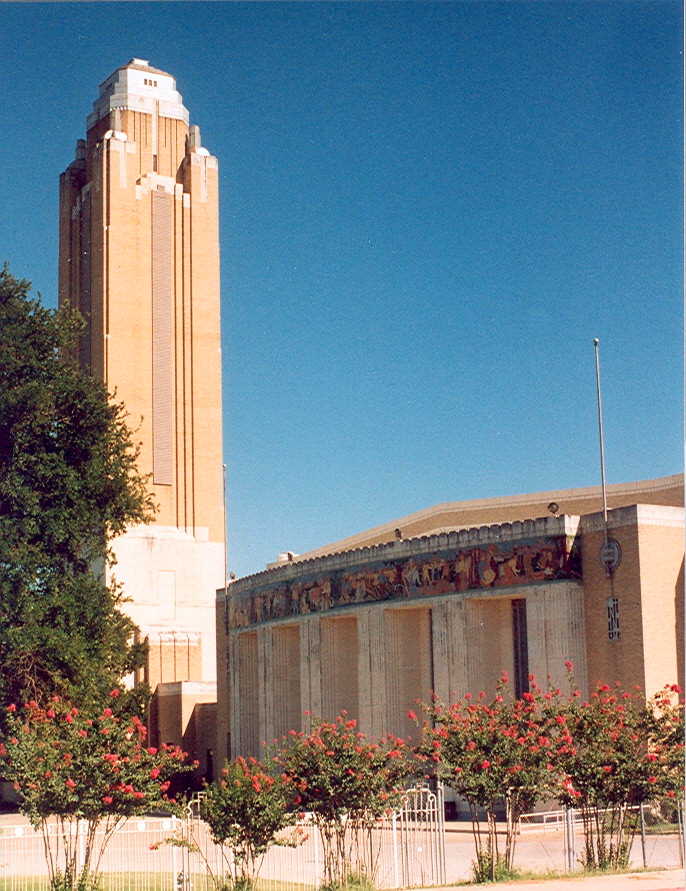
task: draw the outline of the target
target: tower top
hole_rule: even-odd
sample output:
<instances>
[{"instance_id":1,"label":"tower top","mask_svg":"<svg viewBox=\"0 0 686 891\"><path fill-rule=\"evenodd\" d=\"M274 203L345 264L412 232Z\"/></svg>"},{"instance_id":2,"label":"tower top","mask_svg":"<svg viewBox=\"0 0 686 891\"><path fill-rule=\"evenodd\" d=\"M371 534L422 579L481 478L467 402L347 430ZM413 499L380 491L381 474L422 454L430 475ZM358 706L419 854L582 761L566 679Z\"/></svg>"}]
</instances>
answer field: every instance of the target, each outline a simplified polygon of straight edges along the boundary
<instances>
[{"instance_id":1,"label":"tower top","mask_svg":"<svg viewBox=\"0 0 686 891\"><path fill-rule=\"evenodd\" d=\"M87 130L115 109L124 109L151 114L157 110L160 116L181 120L188 124L189 116L181 95L176 89L175 79L168 73L150 66L148 60L133 58L117 69L101 83L99 89L100 95L93 104L93 110L87 119Z\"/></svg>"}]
</instances>

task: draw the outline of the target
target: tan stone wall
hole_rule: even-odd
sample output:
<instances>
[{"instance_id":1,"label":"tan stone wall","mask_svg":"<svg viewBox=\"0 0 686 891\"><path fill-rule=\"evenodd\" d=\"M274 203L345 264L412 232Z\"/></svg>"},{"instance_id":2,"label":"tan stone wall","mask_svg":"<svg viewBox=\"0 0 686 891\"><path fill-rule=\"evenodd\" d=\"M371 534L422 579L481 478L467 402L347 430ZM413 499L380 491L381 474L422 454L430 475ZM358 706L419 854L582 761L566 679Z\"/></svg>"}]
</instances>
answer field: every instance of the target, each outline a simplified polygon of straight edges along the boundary
<instances>
[{"instance_id":1,"label":"tan stone wall","mask_svg":"<svg viewBox=\"0 0 686 891\"><path fill-rule=\"evenodd\" d=\"M684 533L683 525L667 526L657 517L658 526L642 522L643 506L639 506L638 546L639 550L643 632L645 652L645 685L648 693L659 689L666 683L679 683L684 686L683 663L679 664L684 651L683 599Z\"/></svg>"},{"instance_id":2,"label":"tan stone wall","mask_svg":"<svg viewBox=\"0 0 686 891\"><path fill-rule=\"evenodd\" d=\"M208 778L208 768L217 766L215 756L212 750L217 731L216 722L216 686L212 683L175 682L160 684L152 698L150 712L150 739L152 744L158 746L164 743L179 746L189 754L189 761L197 760L199 764L193 775L197 785L202 777Z\"/></svg>"},{"instance_id":3,"label":"tan stone wall","mask_svg":"<svg viewBox=\"0 0 686 891\"><path fill-rule=\"evenodd\" d=\"M623 558L612 578L608 578L598 558L604 538L600 515L543 522L539 535L563 523L569 539L576 536L569 561L549 566L549 578L515 577L517 584L429 594L427 587L392 589L393 598L371 602L328 604L323 612L284 619L263 609L252 631L235 627L230 633L232 653L252 635L263 642L256 650L257 666L247 668L256 685L241 675L247 662L231 658L234 686L257 703L261 740L276 709L273 695L290 702L277 685L281 682L298 693L301 709L330 718L342 706L350 709L356 692L360 729L376 737L389 732L411 738L417 730L406 714L434 692L444 701L453 702L467 693L491 695L501 671L514 672L513 600L525 600L529 669L543 688L550 684L567 692L565 660L574 662L574 683L585 692L597 681L637 683L652 690L676 679L683 640L683 509L666 506L635 506L609 511L610 536L619 540ZM312 577L317 571L320 586L333 588L333 574L342 570L364 579L357 553L323 558L305 569ZM530 541L531 529L524 523L521 529L505 525L473 532L489 556L488 541L498 542L504 555ZM404 558L418 565L448 545L447 536L399 543L409 552ZM607 597L619 597L621 636L616 642L608 639ZM274 570L273 586L298 582L298 566ZM389 548L369 550L369 577L380 578L379 567ZM262 607L269 573L254 576ZM234 705L234 725L245 722L244 707ZM534 549L526 559L543 561L544 549ZM239 581L241 596L248 596L247 579ZM287 659L298 660L297 673L286 667ZM576 546L581 548L581 568L576 558ZM236 746L233 754L250 752Z\"/></svg>"}]
</instances>

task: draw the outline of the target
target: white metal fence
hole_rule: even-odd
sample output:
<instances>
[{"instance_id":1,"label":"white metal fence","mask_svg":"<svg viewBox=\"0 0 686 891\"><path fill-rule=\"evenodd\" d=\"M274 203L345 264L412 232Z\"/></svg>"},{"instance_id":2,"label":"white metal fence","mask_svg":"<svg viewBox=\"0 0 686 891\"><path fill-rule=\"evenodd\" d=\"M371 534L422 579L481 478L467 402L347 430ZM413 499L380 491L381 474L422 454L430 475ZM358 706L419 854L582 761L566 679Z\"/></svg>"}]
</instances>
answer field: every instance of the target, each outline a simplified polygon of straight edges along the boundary
<instances>
[{"instance_id":1,"label":"white metal fence","mask_svg":"<svg viewBox=\"0 0 686 891\"><path fill-rule=\"evenodd\" d=\"M212 842L207 825L191 813L187 821L174 818L132 818L114 833L101 861L102 891L213 891L213 876L230 875L230 853ZM408 791L399 810L372 830L357 865L381 889L442 884L446 882L442 793L423 788ZM274 846L265 855L260 872L260 886L265 891L301 891L320 887L323 877L321 844L315 827L305 819L300 826L300 843L295 846ZM42 834L25 822L0 823L0 891L46 891L48 886Z\"/></svg>"}]
</instances>

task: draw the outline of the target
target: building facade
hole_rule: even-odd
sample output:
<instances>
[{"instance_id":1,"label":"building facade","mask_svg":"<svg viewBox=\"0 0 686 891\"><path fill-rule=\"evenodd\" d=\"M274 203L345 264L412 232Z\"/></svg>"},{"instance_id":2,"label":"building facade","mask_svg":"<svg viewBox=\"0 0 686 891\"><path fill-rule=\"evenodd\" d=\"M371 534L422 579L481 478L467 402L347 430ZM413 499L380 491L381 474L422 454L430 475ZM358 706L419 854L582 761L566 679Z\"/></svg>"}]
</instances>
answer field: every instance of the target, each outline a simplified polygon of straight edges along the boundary
<instances>
[{"instance_id":1,"label":"building facade","mask_svg":"<svg viewBox=\"0 0 686 891\"><path fill-rule=\"evenodd\" d=\"M135 439L141 443L139 470L148 477L159 510L152 524L132 529L111 544L117 561L113 571L129 601L124 606L149 644L149 655L142 678L153 688L167 683L199 703L214 699L215 662L213 590L224 583L224 515L222 489L221 378L217 160L202 146L198 126L189 126L189 115L172 75L151 67L145 59L131 59L102 82L74 159L60 178L59 304L77 307L87 323L80 345L80 362L124 403Z\"/></svg>"},{"instance_id":2,"label":"building facade","mask_svg":"<svg viewBox=\"0 0 686 891\"><path fill-rule=\"evenodd\" d=\"M511 674L517 694L527 690L531 673L543 684L565 682L565 659L574 661L576 682L586 690L598 680L638 684L649 692L683 677L683 585L684 535L683 478L671 478L611 487L607 526L603 518L599 489L570 490L446 505L419 512L427 532L407 539L403 533L419 515L386 524L386 540L345 550L330 549L285 560L283 564L231 583L228 598L217 591L218 689L218 754L259 754L262 742L307 725L306 712L331 719L344 708L358 720L362 731L377 735L389 732L411 738L416 729L406 713L435 693L445 701L492 688L503 669ZM564 504L591 507L585 514L558 513ZM488 525L460 525L460 517L488 519ZM549 515L525 519L543 503ZM458 521L450 532L443 525L447 515ZM377 538L378 528L356 538ZM519 517L493 522L499 514ZM662 503L643 503L652 494Z\"/></svg>"}]
</instances>

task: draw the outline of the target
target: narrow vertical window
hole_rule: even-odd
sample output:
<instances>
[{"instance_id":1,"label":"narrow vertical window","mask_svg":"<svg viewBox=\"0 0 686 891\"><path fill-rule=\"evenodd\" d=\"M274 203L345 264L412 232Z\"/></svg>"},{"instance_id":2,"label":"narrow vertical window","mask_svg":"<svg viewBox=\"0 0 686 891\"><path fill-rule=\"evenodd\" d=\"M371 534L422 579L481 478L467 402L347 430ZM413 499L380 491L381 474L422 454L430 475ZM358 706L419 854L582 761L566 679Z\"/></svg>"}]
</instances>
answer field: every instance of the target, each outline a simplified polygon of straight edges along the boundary
<instances>
[{"instance_id":1,"label":"narrow vertical window","mask_svg":"<svg viewBox=\"0 0 686 891\"><path fill-rule=\"evenodd\" d=\"M610 640L619 640L621 636L619 613L619 602L617 597L609 597L607 601L608 638Z\"/></svg>"},{"instance_id":2,"label":"narrow vertical window","mask_svg":"<svg viewBox=\"0 0 686 891\"><path fill-rule=\"evenodd\" d=\"M152 415L153 437L153 483L171 486L173 471L172 466L173 418L172 403L173 381L173 315L172 284L173 280L172 257L173 215L172 196L162 191L152 192Z\"/></svg>"},{"instance_id":3,"label":"narrow vertical window","mask_svg":"<svg viewBox=\"0 0 686 891\"><path fill-rule=\"evenodd\" d=\"M520 698L529 688L528 644L527 631L526 598L520 598L511 600L512 607L513 650L514 656L514 689L516 698Z\"/></svg>"}]
</instances>

